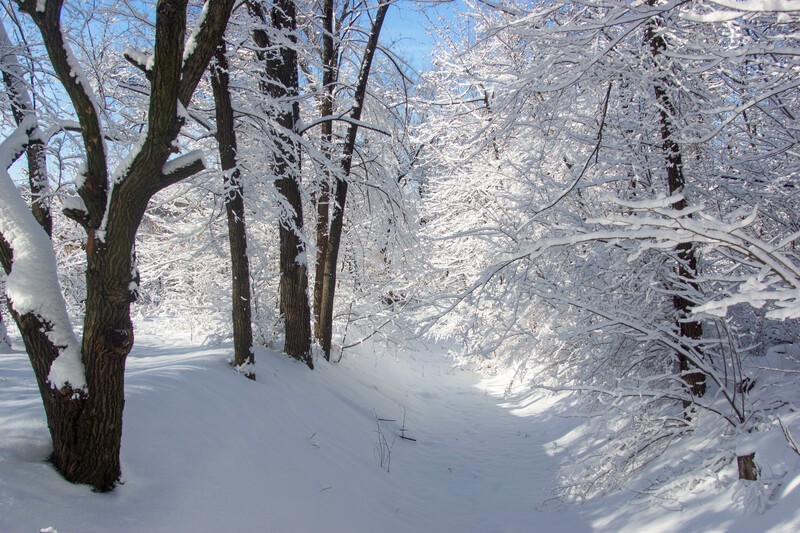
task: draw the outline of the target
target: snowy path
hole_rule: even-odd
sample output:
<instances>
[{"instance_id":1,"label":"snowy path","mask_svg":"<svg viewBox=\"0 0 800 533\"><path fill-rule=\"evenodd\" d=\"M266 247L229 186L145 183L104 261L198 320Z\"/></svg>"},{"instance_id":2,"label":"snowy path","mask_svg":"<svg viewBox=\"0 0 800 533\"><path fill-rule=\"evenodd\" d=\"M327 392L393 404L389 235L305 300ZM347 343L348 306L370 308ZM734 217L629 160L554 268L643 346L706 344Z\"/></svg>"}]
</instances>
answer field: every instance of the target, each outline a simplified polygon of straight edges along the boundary
<instances>
[{"instance_id":1,"label":"snowy path","mask_svg":"<svg viewBox=\"0 0 800 533\"><path fill-rule=\"evenodd\" d=\"M547 410L547 402L523 408L524 416L517 416L499 397L508 382L503 378L483 379L471 372L449 370L445 361L429 357L425 360L383 360L377 369L366 376L405 406L408 434L418 439L416 443L396 440L392 453L391 476L397 478L397 513L403 513L403 506L412 511L407 516L409 529L420 531L591 531L590 527L573 514L569 517L558 511L559 504L545 505L552 498L551 489L555 484L558 461L553 456L553 440L562 436L577 424L573 421L555 418ZM396 408L389 415L396 416L403 410Z\"/></svg>"},{"instance_id":2,"label":"snowy path","mask_svg":"<svg viewBox=\"0 0 800 533\"><path fill-rule=\"evenodd\" d=\"M705 506L674 514L654 506L644 509L616 505L618 498L583 506L564 506L551 498L558 469L565 457L558 446L579 434L578 419L557 417L557 400L542 398L511 406L501 397L510 377L483 378L472 372L452 370L440 354L407 351L397 358L376 347L349 354L337 366L320 361L314 372L274 352L258 352L256 383L235 374L226 363L230 347L195 347L186 339L140 335L128 365L122 458L125 483L111 494L97 495L85 487L66 484L45 462L49 444L40 401L26 355L18 351L0 356L0 532L35 532L51 526L60 533L137 532L457 532L689 531L701 524L704 531L783 530L779 514L741 518L729 503L707 498ZM388 471L380 462L381 437L376 417L396 420L379 422L390 460ZM417 442L397 438L405 412L405 433Z\"/></svg>"}]
</instances>

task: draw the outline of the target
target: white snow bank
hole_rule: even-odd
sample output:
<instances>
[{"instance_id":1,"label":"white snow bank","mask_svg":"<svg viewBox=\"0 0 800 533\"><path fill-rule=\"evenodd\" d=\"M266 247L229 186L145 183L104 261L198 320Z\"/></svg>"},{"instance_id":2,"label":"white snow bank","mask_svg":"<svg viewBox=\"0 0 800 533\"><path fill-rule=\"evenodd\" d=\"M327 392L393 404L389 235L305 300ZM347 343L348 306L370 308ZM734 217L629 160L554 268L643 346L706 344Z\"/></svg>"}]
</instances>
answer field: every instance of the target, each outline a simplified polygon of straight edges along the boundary
<instances>
[{"instance_id":1,"label":"white snow bank","mask_svg":"<svg viewBox=\"0 0 800 533\"><path fill-rule=\"evenodd\" d=\"M436 346L392 354L368 342L334 366L320 359L314 371L278 353L256 350L256 383L239 376L227 363L232 347L194 347L166 330L158 335L139 335L126 372L126 408L122 452L124 483L113 494L93 494L89 488L66 483L44 462L49 452L48 435L29 365L22 352L0 356L0 443L0 531L39 531L42 527L81 532L269 531L384 532L462 532L511 531L523 532L658 531L800 531L800 480L796 471L789 470L765 514L745 515L731 500L731 489L685 487L681 512L671 511L673 501L637 506L616 495L584 505L564 505L551 497L558 469L567 458L565 440L590 438L577 418L569 416L567 396L505 397L511 373L485 379L471 372L454 370ZM764 468L778 467L767 460L769 450L759 449L757 459ZM380 466L381 451L390 458L388 468Z\"/></svg>"}]
</instances>

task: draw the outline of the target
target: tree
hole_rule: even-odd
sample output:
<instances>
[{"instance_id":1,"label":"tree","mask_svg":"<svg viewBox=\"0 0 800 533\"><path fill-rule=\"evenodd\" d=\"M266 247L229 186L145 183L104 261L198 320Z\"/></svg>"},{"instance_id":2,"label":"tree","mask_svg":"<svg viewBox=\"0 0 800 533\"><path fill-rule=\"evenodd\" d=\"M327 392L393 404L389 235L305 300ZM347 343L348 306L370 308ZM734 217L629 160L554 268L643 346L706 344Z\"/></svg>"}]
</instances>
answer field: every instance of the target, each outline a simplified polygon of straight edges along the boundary
<instances>
[{"instance_id":1,"label":"tree","mask_svg":"<svg viewBox=\"0 0 800 533\"><path fill-rule=\"evenodd\" d=\"M797 139L793 127L797 103L797 56L775 14L754 15L725 2L732 12L717 12L714 2L622 4L601 1L530 6L473 3L474 42L443 57L440 71L431 74L430 122L422 127L431 176L425 188L426 230L434 239L443 292L435 301L439 332L463 334L470 354L501 358L518 370L514 380L579 392L596 410L603 445L587 450L568 480L563 494L580 499L614 488L639 473L668 446L689 442L699 432L706 437L704 462L730 463L736 437L775 415L761 403L769 391L748 386L755 376L746 359L760 351L749 339L742 311L728 304L749 302L776 318L796 316L790 295L797 282L797 259L791 248L797 232L790 178L798 166L783 154ZM664 478L685 480L704 475L700 460ZM761 201L770 206L766 212L755 208Z\"/></svg>"},{"instance_id":2,"label":"tree","mask_svg":"<svg viewBox=\"0 0 800 533\"><path fill-rule=\"evenodd\" d=\"M229 86L230 82L224 39L216 49L211 67L211 80L214 97L217 128L216 135L219 147L221 165L226 186L225 203L228 227L231 264L232 288L232 319L234 342L234 366L252 379L256 379L252 366L254 362L250 299L250 272L248 259L244 202L240 171L237 161L237 146L233 108Z\"/></svg>"},{"instance_id":3,"label":"tree","mask_svg":"<svg viewBox=\"0 0 800 533\"><path fill-rule=\"evenodd\" d=\"M321 343L325 358L330 360L333 326L333 309L339 253L344 223L344 216L348 190L348 181L352 167L357 135L367 89L371 68L383 22L391 2L387 1L380 4L374 18L367 43L364 50L353 99L353 105L350 115L350 122L340 156L340 166L336 173L334 200L327 240L324 247L324 261L317 265L317 269L322 269L322 291L317 319L322 336Z\"/></svg>"},{"instance_id":4,"label":"tree","mask_svg":"<svg viewBox=\"0 0 800 533\"><path fill-rule=\"evenodd\" d=\"M258 48L257 55L264 64L265 71L260 88L276 102L276 114L271 135L277 140L271 162L272 172L276 177L276 187L283 200L280 206L279 234L280 238L280 309L284 318L285 344L284 349L287 354L304 362L312 369L310 312L308 300L308 283L304 236L303 208L300 187L301 158L298 141L298 127L300 115L298 96L299 88L297 57L297 34L296 7L293 0L277 0L269 11L269 23L274 31L273 38L263 26L253 30L253 39ZM267 24L267 10L260 2L249 2L248 7L252 15L263 25Z\"/></svg>"},{"instance_id":5,"label":"tree","mask_svg":"<svg viewBox=\"0 0 800 533\"><path fill-rule=\"evenodd\" d=\"M20 329L39 384L53 444L52 462L68 481L90 484L98 491L112 490L120 477L119 451L121 442L125 361L134 341L130 307L137 295L138 279L135 261L135 236L149 201L157 192L204 169L201 153L191 152L170 160L174 143L186 119L186 108L221 38L234 4L233 0L208 1L194 29L187 37L187 1L160 0L156 7L152 61L145 65L150 81L146 131L114 173L110 174L101 113L94 91L74 57L61 24L62 0L18 1L19 6L39 28L52 67L70 101L79 122L86 163L78 184L80 203L66 212L86 229L87 287L82 341L79 349L69 338L75 338L65 313L52 312L64 303L59 294L52 251L42 240L20 209L21 200L8 176L4 176L3 215L0 224L0 257L9 276L7 291L12 314ZM46 290L53 306L24 304L18 282L51 283ZM27 144L28 123L6 141ZM71 356L71 371L56 372L58 362ZM46 270L19 271L35 265L49 265ZM66 331L67 340L55 335ZM3 148L7 155L13 145Z\"/></svg>"},{"instance_id":6,"label":"tree","mask_svg":"<svg viewBox=\"0 0 800 533\"><path fill-rule=\"evenodd\" d=\"M689 204L685 194L687 192L682 153L676 141L677 133L673 122L678 111L670 96L666 71L670 66L661 64L667 51L667 43L661 31L664 16L659 14L648 22L644 31L644 39L649 48L654 64L655 76L653 88L658 109L662 152L665 162L667 189L670 196L682 195L682 199L673 206L675 210L684 211ZM691 309L694 303L689 293L698 293L698 262L695 247L689 242L682 242L676 247L677 274L680 281L688 286L686 290L677 289L673 295L673 305L675 309L677 326L681 336L686 344L695 344L702 336L702 326L698 320L691 318ZM677 353L677 360L682 377L694 396L703 396L706 391L706 376L696 368L683 353ZM688 400L684 400L684 407L688 409L692 403ZM655 0L649 0L649 5L655 5Z\"/></svg>"},{"instance_id":7,"label":"tree","mask_svg":"<svg viewBox=\"0 0 800 533\"><path fill-rule=\"evenodd\" d=\"M5 87L10 100L13 118L18 127L27 119L35 121L26 150L26 154L28 165L28 180L33 200L31 204L31 209L36 219L49 236L52 232L52 219L47 193L49 186L48 182L45 149L45 140L39 130L36 112L28 91L28 86L24 78L24 71L19 63L15 52L4 27L0 24L0 69Z\"/></svg>"}]
</instances>

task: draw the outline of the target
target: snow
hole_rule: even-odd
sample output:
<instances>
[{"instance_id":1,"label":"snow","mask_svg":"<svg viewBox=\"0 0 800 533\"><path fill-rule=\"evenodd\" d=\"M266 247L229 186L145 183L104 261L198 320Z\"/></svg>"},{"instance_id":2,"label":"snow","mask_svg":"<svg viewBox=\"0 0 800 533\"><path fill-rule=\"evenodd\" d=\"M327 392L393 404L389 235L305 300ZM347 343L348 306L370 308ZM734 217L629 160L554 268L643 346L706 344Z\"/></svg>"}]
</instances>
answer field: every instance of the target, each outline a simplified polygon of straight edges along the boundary
<instances>
[{"instance_id":1,"label":"snow","mask_svg":"<svg viewBox=\"0 0 800 533\"><path fill-rule=\"evenodd\" d=\"M169 175L180 169L187 167L199 161L204 162L204 151L201 149L197 149L169 160L163 165L162 174Z\"/></svg>"},{"instance_id":2,"label":"snow","mask_svg":"<svg viewBox=\"0 0 800 533\"><path fill-rule=\"evenodd\" d=\"M146 71L151 71L154 63L154 54L149 54L145 52L131 48L127 48L124 53L125 56L128 57L136 63L144 67Z\"/></svg>"},{"instance_id":3,"label":"snow","mask_svg":"<svg viewBox=\"0 0 800 533\"><path fill-rule=\"evenodd\" d=\"M49 440L41 404L26 355L19 350L0 355L0 531L109 531L122 532L311 531L341 532L630 531L788 531L800 529L800 477L795 470L776 491L765 513L746 514L732 502L738 483L692 495L687 487L681 513L656 505L629 504L621 495L584 505L566 505L553 498L551 491L572 444L591 438L580 419L569 415L569 396L544 393L507 395L512 374L501 370L494 377L453 368L442 347L421 345L393 353L368 342L335 365L318 359L314 371L278 353L256 349L256 382L243 378L228 365L231 346L198 346L161 324L149 324L151 334L137 333L137 345L128 360L122 456L124 483L110 494L94 494L89 488L64 482L47 463ZM391 460L382 468L381 454Z\"/></svg>"},{"instance_id":4,"label":"snow","mask_svg":"<svg viewBox=\"0 0 800 533\"><path fill-rule=\"evenodd\" d=\"M81 211L87 213L89 213L83 200L80 196L74 195L75 196L70 195L62 197L62 205L63 209L68 210Z\"/></svg>"},{"instance_id":5,"label":"snow","mask_svg":"<svg viewBox=\"0 0 800 533\"><path fill-rule=\"evenodd\" d=\"M748 0L744 1L740 0L709 0L714 4L724 7L749 12L793 12L800 11L800 1L794 0Z\"/></svg>"},{"instance_id":6,"label":"snow","mask_svg":"<svg viewBox=\"0 0 800 533\"><path fill-rule=\"evenodd\" d=\"M20 194L7 170L14 154L19 153L21 145L28 139L23 133L31 121L27 119L0 146L0 231L13 250L14 262L6 280L6 296L19 314L34 313L50 326L47 336L60 350L59 355L52 364L48 378L52 386L59 389L68 384L75 389L85 388L84 370L80 352L80 345L74 333L58 280L56 259L48 236L34 218Z\"/></svg>"},{"instance_id":7,"label":"snow","mask_svg":"<svg viewBox=\"0 0 800 533\"><path fill-rule=\"evenodd\" d=\"M183 62L185 63L188 58L194 53L197 45L197 39L207 17L209 6L212 2L208 1L204 3L204 4L201 12L191 32L186 41L183 53Z\"/></svg>"}]
</instances>

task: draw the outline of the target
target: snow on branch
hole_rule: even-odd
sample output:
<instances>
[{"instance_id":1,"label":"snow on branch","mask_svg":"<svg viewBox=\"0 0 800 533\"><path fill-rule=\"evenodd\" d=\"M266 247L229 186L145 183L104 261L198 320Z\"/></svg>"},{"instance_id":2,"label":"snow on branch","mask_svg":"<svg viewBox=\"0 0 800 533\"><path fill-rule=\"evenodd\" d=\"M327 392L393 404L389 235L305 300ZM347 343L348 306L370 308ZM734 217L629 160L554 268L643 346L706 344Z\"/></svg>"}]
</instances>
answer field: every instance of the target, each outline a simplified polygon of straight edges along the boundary
<instances>
[{"instance_id":1,"label":"snow on branch","mask_svg":"<svg viewBox=\"0 0 800 533\"><path fill-rule=\"evenodd\" d=\"M681 199L678 195L637 202L626 201L615 197L606 199L617 206L625 208L627 214L610 215L586 222L603 228L542 239L506 258L505 262L538 257L553 249L591 242L632 241L639 246L630 254L630 260L634 260L649 250L672 250L680 243L701 244L733 252L730 258L742 265L749 265L754 274L744 279L731 277L727 280L735 289L724 297L697 306L693 312L723 317L730 306L745 302L758 309L771 301L776 307L767 312L768 318L783 319L800 317L800 262L795 255L784 251L786 246L800 238L800 233L792 235L775 244L764 241L744 231L757 220L757 209L732 213L726 222L704 213L701 205L678 211L669 207Z\"/></svg>"},{"instance_id":2,"label":"snow on branch","mask_svg":"<svg viewBox=\"0 0 800 533\"><path fill-rule=\"evenodd\" d=\"M711 3L724 7L741 11L748 12L766 13L771 12L795 12L800 11L800 1L796 0L748 0L744 1L738 0L710 0Z\"/></svg>"},{"instance_id":3,"label":"snow on branch","mask_svg":"<svg viewBox=\"0 0 800 533\"><path fill-rule=\"evenodd\" d=\"M197 149L167 161L162 168L162 173L166 176L171 175L181 170L189 167L193 167L199 164L205 169L204 157L204 153L202 149Z\"/></svg>"},{"instance_id":4,"label":"snow on branch","mask_svg":"<svg viewBox=\"0 0 800 533\"><path fill-rule=\"evenodd\" d=\"M207 168L204 159L204 151L201 149L197 149L167 161L162 168L162 177L159 184L159 188L163 188L183 180Z\"/></svg>"},{"instance_id":5,"label":"snow on branch","mask_svg":"<svg viewBox=\"0 0 800 533\"><path fill-rule=\"evenodd\" d=\"M74 389L85 389L86 385L84 367L81 359L80 344L74 333L58 280L56 260L49 238L33 216L10 176L5 165L0 165L0 233L9 245L13 253L13 260L6 281L6 295L14 311L21 315L31 313L38 317L47 327L46 336L59 351L59 356L52 362L48 378L51 385L58 389L68 386ZM0 161L6 164L27 140L24 128L27 124L23 124L0 145Z\"/></svg>"}]
</instances>

